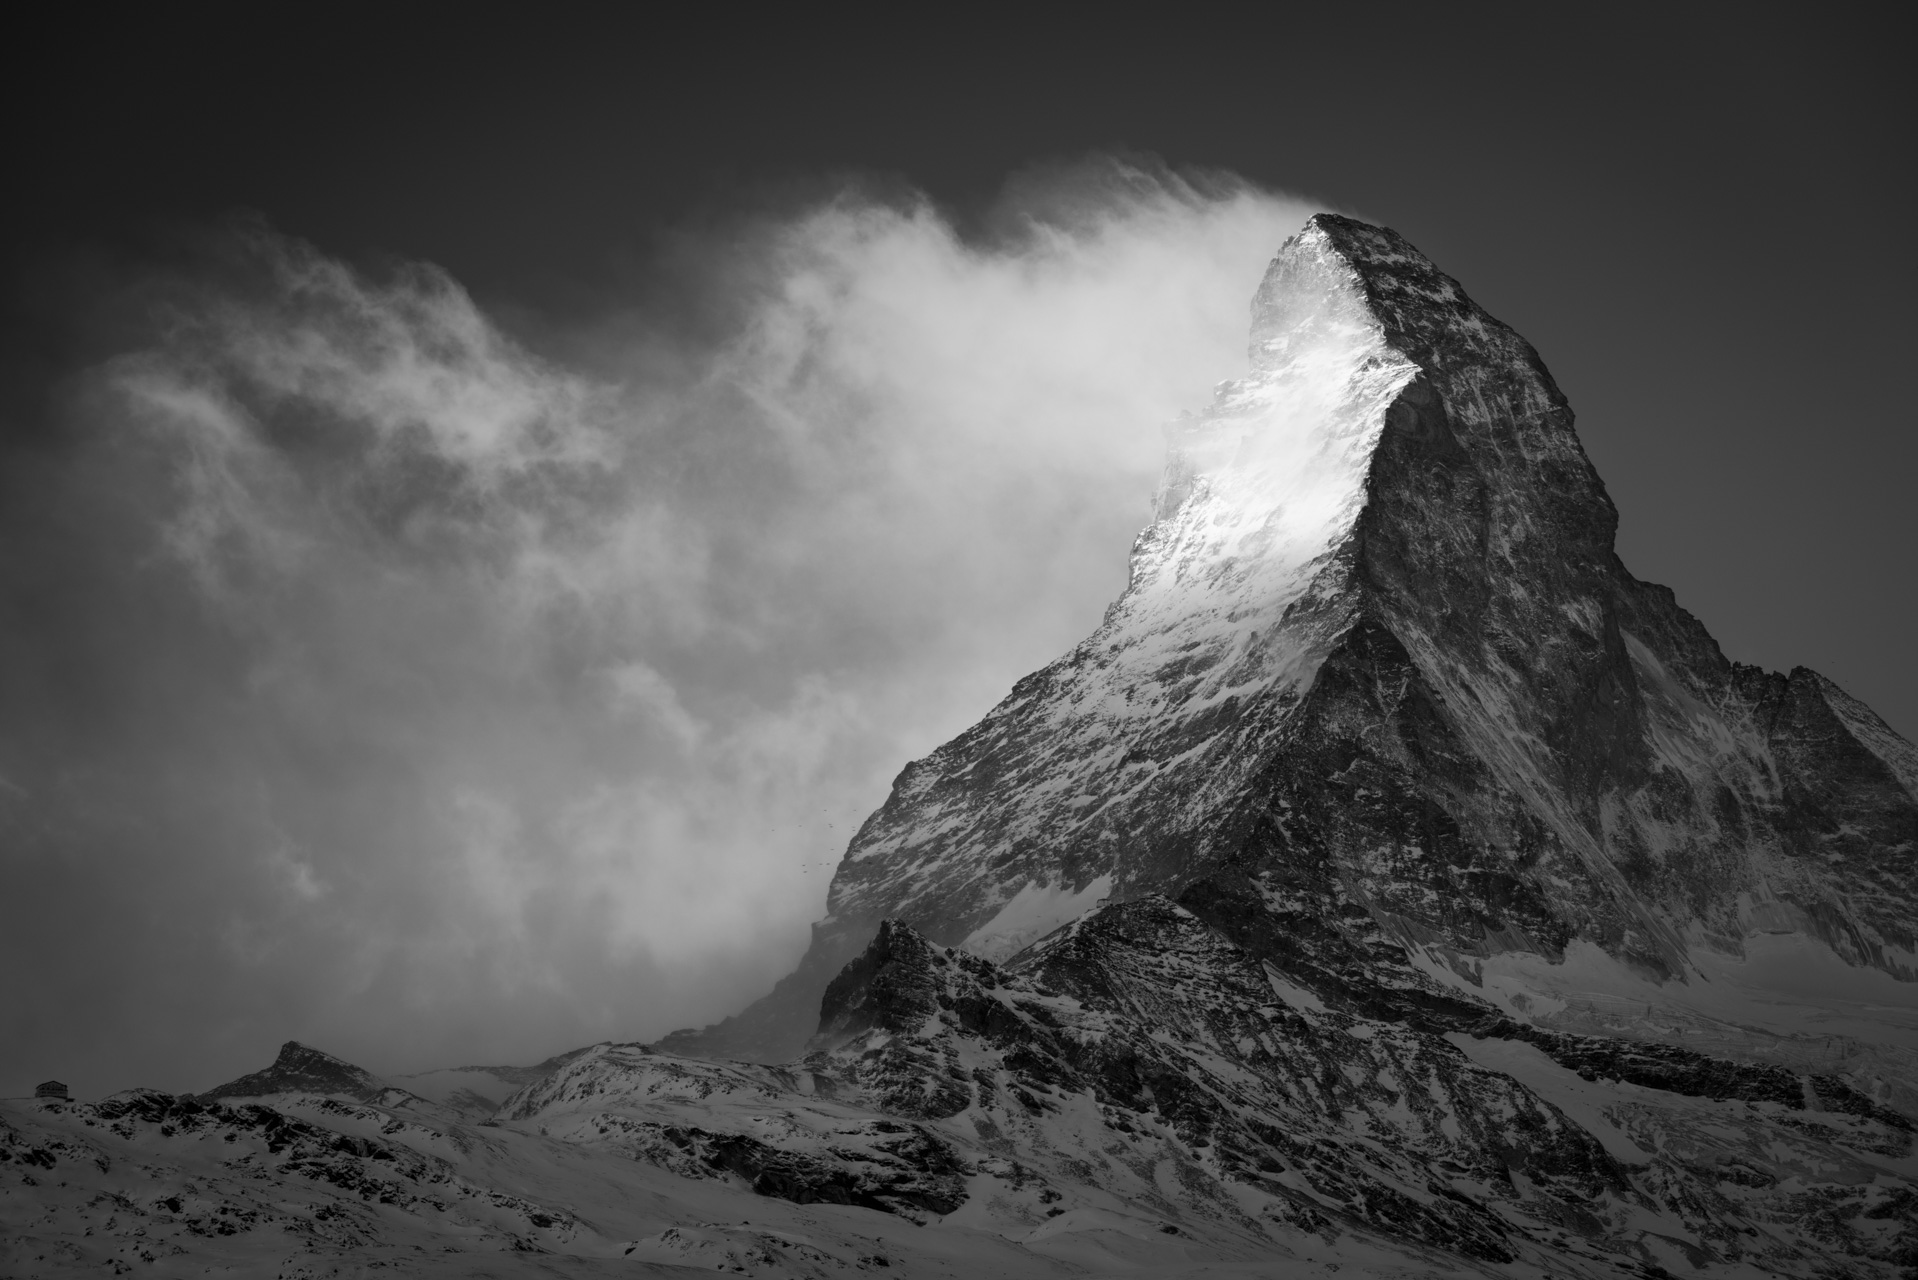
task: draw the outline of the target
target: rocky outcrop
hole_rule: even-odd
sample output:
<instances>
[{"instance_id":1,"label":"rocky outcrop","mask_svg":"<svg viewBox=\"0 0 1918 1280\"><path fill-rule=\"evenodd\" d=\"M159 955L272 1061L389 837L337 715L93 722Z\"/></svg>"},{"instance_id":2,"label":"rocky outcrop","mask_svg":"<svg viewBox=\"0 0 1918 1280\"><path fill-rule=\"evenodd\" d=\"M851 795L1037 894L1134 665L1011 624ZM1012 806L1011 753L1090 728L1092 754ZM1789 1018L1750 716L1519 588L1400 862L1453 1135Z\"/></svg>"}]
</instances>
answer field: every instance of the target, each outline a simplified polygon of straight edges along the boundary
<instances>
[{"instance_id":1,"label":"rocky outcrop","mask_svg":"<svg viewBox=\"0 0 1918 1280\"><path fill-rule=\"evenodd\" d=\"M395 1101L408 1095L405 1090L396 1088L358 1066L296 1041L283 1043L275 1062L261 1071L250 1073L198 1095L203 1102L225 1099L266 1097L281 1094L310 1094L346 1097L365 1102Z\"/></svg>"}]
</instances>

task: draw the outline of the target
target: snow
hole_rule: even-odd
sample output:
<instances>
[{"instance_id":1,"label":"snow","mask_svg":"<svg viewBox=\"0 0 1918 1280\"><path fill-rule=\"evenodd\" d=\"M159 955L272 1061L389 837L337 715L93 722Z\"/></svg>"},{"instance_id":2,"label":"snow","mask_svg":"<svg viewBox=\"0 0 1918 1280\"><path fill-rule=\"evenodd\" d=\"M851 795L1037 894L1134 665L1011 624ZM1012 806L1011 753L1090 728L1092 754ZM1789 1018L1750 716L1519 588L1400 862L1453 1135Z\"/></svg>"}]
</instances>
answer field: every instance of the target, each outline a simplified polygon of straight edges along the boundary
<instances>
[{"instance_id":1,"label":"snow","mask_svg":"<svg viewBox=\"0 0 1918 1280\"><path fill-rule=\"evenodd\" d=\"M1690 982L1657 982L1588 942L1574 941L1559 964L1533 954L1509 951L1483 961L1479 994L1518 1016L1557 1030L1668 1043L1717 1057L1774 1064L1803 1073L1842 1073L1858 1085L1909 1108L1918 1101L1918 986L1879 971L1851 966L1816 937L1791 931L1747 937L1742 957L1696 945L1690 950L1696 969Z\"/></svg>"},{"instance_id":2,"label":"snow","mask_svg":"<svg viewBox=\"0 0 1918 1280\"><path fill-rule=\"evenodd\" d=\"M1111 896L1115 882L1110 872L1075 890L1062 884L1028 883L989 921L967 937L961 945L963 949L995 962L1002 961L1090 910Z\"/></svg>"},{"instance_id":3,"label":"snow","mask_svg":"<svg viewBox=\"0 0 1918 1280\"><path fill-rule=\"evenodd\" d=\"M1326 1006L1319 996L1289 980L1274 967L1268 964L1263 967L1274 992L1285 1004L1294 1009L1319 1013L1326 1013Z\"/></svg>"},{"instance_id":4,"label":"snow","mask_svg":"<svg viewBox=\"0 0 1918 1280\"><path fill-rule=\"evenodd\" d=\"M1516 1041L1474 1037L1452 1032L1444 1037L1475 1063L1519 1081L1552 1104L1596 1138L1614 1158L1628 1164L1645 1164L1651 1158L1604 1113L1622 1089L1642 1095L1651 1092L1628 1085L1603 1085L1585 1081L1574 1072L1558 1064L1533 1045Z\"/></svg>"},{"instance_id":5,"label":"snow","mask_svg":"<svg viewBox=\"0 0 1918 1280\"><path fill-rule=\"evenodd\" d=\"M1246 733L1270 734L1309 684L1343 621L1344 568L1337 560L1364 506L1366 480L1388 408L1419 369L1388 344L1355 272L1320 230L1309 228L1271 269L1287 278L1284 306L1264 297L1248 376L1221 384L1211 407L1168 428L1169 461L1155 521L1134 546L1129 586L1092 638L1002 702L972 733L906 769L890 803L855 839L835 880L830 910L839 920L887 916L959 926L998 956L1041 935L993 920L1001 911L1064 922L1039 902L1062 892L1065 867L1046 864L1052 854L1088 838L1112 842L1113 891L1125 895L1134 861L1154 858L1163 840L1150 827L1176 831L1202 818L1209 798L1228 789L1261 758L1241 741ZM989 788L970 784L984 758L993 760Z\"/></svg>"},{"instance_id":6,"label":"snow","mask_svg":"<svg viewBox=\"0 0 1918 1280\"><path fill-rule=\"evenodd\" d=\"M505 1078L486 1068L464 1067L436 1070L413 1075L393 1077L393 1083L435 1103L471 1112L479 1117L485 1116L519 1088L520 1084Z\"/></svg>"}]
</instances>

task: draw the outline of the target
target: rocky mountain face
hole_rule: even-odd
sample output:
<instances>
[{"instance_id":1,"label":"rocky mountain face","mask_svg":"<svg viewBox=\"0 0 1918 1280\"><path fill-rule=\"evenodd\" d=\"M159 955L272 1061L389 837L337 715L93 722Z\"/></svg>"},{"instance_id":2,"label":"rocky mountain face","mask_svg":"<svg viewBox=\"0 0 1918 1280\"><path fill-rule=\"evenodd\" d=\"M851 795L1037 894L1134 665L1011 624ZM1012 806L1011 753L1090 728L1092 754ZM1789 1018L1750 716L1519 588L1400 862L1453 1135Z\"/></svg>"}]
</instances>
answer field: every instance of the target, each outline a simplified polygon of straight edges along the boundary
<instances>
[{"instance_id":1,"label":"rocky mountain face","mask_svg":"<svg viewBox=\"0 0 1918 1280\"><path fill-rule=\"evenodd\" d=\"M1236 940L1336 991L1331 974L1366 971L1361 987L1407 981L1406 960L1436 963L1470 981L1484 958L1515 952L1556 959L1580 940L1642 974L1686 982L1700 947L1736 955L1755 933L1800 932L1853 963L1916 979L1913 858L1918 839L1918 753L1861 704L1805 668L1782 677L1732 663L1666 589L1633 579L1612 550L1617 515L1574 432L1571 410L1532 348L1393 232L1322 214L1278 254L1253 302L1250 377L1222 385L1210 410L1175 427L1155 521L1133 548L1130 586L1091 638L1025 680L978 725L901 772L890 797L854 837L800 970L740 1018L664 1042L676 1050L783 1061L803 1046L824 987L890 917L988 958L1003 958L1102 900L1172 895Z\"/></svg>"},{"instance_id":2,"label":"rocky mountain face","mask_svg":"<svg viewBox=\"0 0 1918 1280\"><path fill-rule=\"evenodd\" d=\"M1392 232L1321 214L1281 250L1254 299L1250 374L1170 431L1171 460L1125 594L1085 644L1019 684L980 724L907 769L852 843L801 968L741 1016L655 1044L597 1044L528 1068L463 1068L387 1080L295 1043L269 1069L191 1099L138 1090L99 1102L0 1102L1 1264L49 1275L101 1266L277 1266L284 1276L379 1264L418 1274L664 1274L998 1276L1918 1277L1917 753L1865 707L1808 669L1781 676L1732 663L1666 590L1634 580L1611 550L1616 516L1573 431L1570 410L1533 351Z\"/></svg>"}]
</instances>

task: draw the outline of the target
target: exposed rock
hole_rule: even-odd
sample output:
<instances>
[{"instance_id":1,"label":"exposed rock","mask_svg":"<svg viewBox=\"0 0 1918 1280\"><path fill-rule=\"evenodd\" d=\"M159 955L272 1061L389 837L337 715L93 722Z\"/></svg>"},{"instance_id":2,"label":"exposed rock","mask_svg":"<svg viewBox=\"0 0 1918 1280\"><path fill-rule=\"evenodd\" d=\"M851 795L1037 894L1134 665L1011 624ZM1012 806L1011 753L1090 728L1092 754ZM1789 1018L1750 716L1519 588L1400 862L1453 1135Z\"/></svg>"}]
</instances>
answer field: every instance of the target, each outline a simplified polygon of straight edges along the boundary
<instances>
[{"instance_id":1,"label":"exposed rock","mask_svg":"<svg viewBox=\"0 0 1918 1280\"><path fill-rule=\"evenodd\" d=\"M349 1097L365 1102L396 1101L408 1094L360 1068L298 1041L288 1041L282 1046L274 1063L264 1070L245 1075L199 1095L205 1101L232 1098L256 1098L288 1093L301 1093Z\"/></svg>"},{"instance_id":2,"label":"exposed rock","mask_svg":"<svg viewBox=\"0 0 1918 1280\"><path fill-rule=\"evenodd\" d=\"M1465 968L1511 950L1555 959L1572 940L1590 941L1644 974L1685 981L1700 938L1731 949L1757 931L1799 930L1853 962L1912 978L1918 754L1867 709L1809 670L1778 677L1733 664L1666 589L1634 580L1612 552L1617 514L1575 436L1570 408L1531 347L1392 232L1321 214L1276 257L1254 301L1250 377L1223 386L1208 413L1177 425L1155 521L1134 547L1130 585L1097 631L1065 658L1026 678L978 725L906 769L849 847L806 960L773 994L734 1020L663 1040L662 1048L781 1060L799 1051L824 988L890 916L943 943L1002 958L1105 897L1175 896L1332 999L1376 1006L1382 991L1441 993L1403 970L1408 949L1425 947Z\"/></svg>"}]
</instances>

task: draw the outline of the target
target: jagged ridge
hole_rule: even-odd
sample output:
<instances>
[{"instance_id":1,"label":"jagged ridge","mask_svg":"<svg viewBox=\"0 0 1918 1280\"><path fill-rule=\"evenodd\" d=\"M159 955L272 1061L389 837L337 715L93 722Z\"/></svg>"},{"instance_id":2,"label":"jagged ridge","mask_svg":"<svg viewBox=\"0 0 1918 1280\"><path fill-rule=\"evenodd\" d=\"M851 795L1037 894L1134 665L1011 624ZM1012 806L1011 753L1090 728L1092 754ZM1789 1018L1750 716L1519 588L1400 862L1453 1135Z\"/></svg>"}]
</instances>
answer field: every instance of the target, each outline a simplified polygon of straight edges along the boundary
<instances>
[{"instance_id":1,"label":"jagged ridge","mask_svg":"<svg viewBox=\"0 0 1918 1280\"><path fill-rule=\"evenodd\" d=\"M1800 930L1852 962L1912 978L1918 754L1868 710L1812 671L1776 676L1731 663L1668 590L1633 579L1612 551L1617 514L1574 434L1571 410L1534 351L1394 232L1319 214L1276 257L1254 300L1250 377L1224 385L1207 413L1176 425L1155 521L1134 546L1130 586L1093 637L1025 680L977 726L901 772L890 797L852 840L801 968L740 1018L662 1042L677 1051L784 1060L804 1044L818 996L890 916L939 941L1002 957L1105 898L1184 894L1221 929L1337 997L1422 984L1406 965L1425 954L1469 977L1478 959L1513 950L1553 958L1581 939L1654 976L1685 978L1697 945L1735 951L1754 931Z\"/></svg>"},{"instance_id":2,"label":"jagged ridge","mask_svg":"<svg viewBox=\"0 0 1918 1280\"><path fill-rule=\"evenodd\" d=\"M198 1095L203 1103L222 1099L266 1097L287 1092L345 1096L368 1102L385 1101L389 1094L405 1096L406 1090L397 1089L363 1069L327 1053L293 1040L283 1044L273 1064L261 1071L250 1073Z\"/></svg>"}]
</instances>

